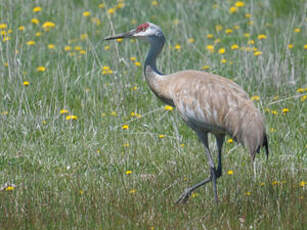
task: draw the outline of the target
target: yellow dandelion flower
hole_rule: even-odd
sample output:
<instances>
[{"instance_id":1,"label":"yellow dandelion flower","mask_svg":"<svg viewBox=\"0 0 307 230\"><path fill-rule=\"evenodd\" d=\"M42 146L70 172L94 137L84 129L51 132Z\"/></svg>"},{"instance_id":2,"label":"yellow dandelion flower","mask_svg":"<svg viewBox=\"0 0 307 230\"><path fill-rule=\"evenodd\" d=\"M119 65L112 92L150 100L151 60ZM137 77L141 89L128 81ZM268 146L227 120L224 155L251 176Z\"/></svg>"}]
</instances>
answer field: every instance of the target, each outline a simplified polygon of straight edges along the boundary
<instances>
[{"instance_id":1,"label":"yellow dandelion flower","mask_svg":"<svg viewBox=\"0 0 307 230\"><path fill-rule=\"evenodd\" d=\"M210 68L210 66L209 65L205 65L204 66L203 65L201 69L203 70L206 70Z\"/></svg>"},{"instance_id":2,"label":"yellow dandelion flower","mask_svg":"<svg viewBox=\"0 0 307 230\"><path fill-rule=\"evenodd\" d=\"M174 19L173 22L174 25L178 25L180 22L180 20L178 19Z\"/></svg>"},{"instance_id":3,"label":"yellow dandelion flower","mask_svg":"<svg viewBox=\"0 0 307 230\"><path fill-rule=\"evenodd\" d=\"M182 147L182 148L186 145L182 143L181 145L180 143L180 147Z\"/></svg>"},{"instance_id":4,"label":"yellow dandelion flower","mask_svg":"<svg viewBox=\"0 0 307 230\"><path fill-rule=\"evenodd\" d=\"M233 170L228 170L227 173L229 175L233 175Z\"/></svg>"},{"instance_id":5,"label":"yellow dandelion flower","mask_svg":"<svg viewBox=\"0 0 307 230\"><path fill-rule=\"evenodd\" d=\"M111 113L111 117L112 116L116 117L117 115L118 114L114 111L112 111Z\"/></svg>"},{"instance_id":6,"label":"yellow dandelion flower","mask_svg":"<svg viewBox=\"0 0 307 230\"><path fill-rule=\"evenodd\" d=\"M134 65L138 67L142 65L140 64L142 63L138 62L133 63L136 64Z\"/></svg>"},{"instance_id":7,"label":"yellow dandelion flower","mask_svg":"<svg viewBox=\"0 0 307 230\"><path fill-rule=\"evenodd\" d=\"M101 3L97 6L102 9L105 7L105 4L103 3Z\"/></svg>"},{"instance_id":8,"label":"yellow dandelion flower","mask_svg":"<svg viewBox=\"0 0 307 230\"><path fill-rule=\"evenodd\" d=\"M265 184L266 183L262 182L261 181L260 186L264 186Z\"/></svg>"},{"instance_id":9,"label":"yellow dandelion flower","mask_svg":"<svg viewBox=\"0 0 307 230\"><path fill-rule=\"evenodd\" d=\"M301 186L299 187L305 187L303 186L307 185L307 182L303 181L301 181L299 185Z\"/></svg>"},{"instance_id":10,"label":"yellow dandelion flower","mask_svg":"<svg viewBox=\"0 0 307 230\"><path fill-rule=\"evenodd\" d=\"M251 14L247 13L245 14L245 18L251 18Z\"/></svg>"},{"instance_id":11,"label":"yellow dandelion flower","mask_svg":"<svg viewBox=\"0 0 307 230\"><path fill-rule=\"evenodd\" d=\"M244 33L243 36L247 38L250 37L250 33Z\"/></svg>"},{"instance_id":12,"label":"yellow dandelion flower","mask_svg":"<svg viewBox=\"0 0 307 230\"><path fill-rule=\"evenodd\" d=\"M164 105L164 110L168 111L172 111L174 108L174 107L167 105L165 107Z\"/></svg>"},{"instance_id":13,"label":"yellow dandelion flower","mask_svg":"<svg viewBox=\"0 0 307 230\"><path fill-rule=\"evenodd\" d=\"M0 23L0 29L6 29L7 28L7 24L3 23Z\"/></svg>"},{"instance_id":14,"label":"yellow dandelion flower","mask_svg":"<svg viewBox=\"0 0 307 230\"><path fill-rule=\"evenodd\" d=\"M20 31L24 31L25 29L25 27L23 26L19 26L18 29Z\"/></svg>"},{"instance_id":15,"label":"yellow dandelion flower","mask_svg":"<svg viewBox=\"0 0 307 230\"><path fill-rule=\"evenodd\" d=\"M190 38L186 41L188 41L188 43L194 43L195 41L195 39L194 38Z\"/></svg>"},{"instance_id":16,"label":"yellow dandelion flower","mask_svg":"<svg viewBox=\"0 0 307 230\"><path fill-rule=\"evenodd\" d=\"M291 49L295 46L292 44L288 44L288 48Z\"/></svg>"},{"instance_id":17,"label":"yellow dandelion flower","mask_svg":"<svg viewBox=\"0 0 307 230\"><path fill-rule=\"evenodd\" d=\"M180 50L181 48L182 47L178 44L176 44L175 47L176 50Z\"/></svg>"},{"instance_id":18,"label":"yellow dandelion flower","mask_svg":"<svg viewBox=\"0 0 307 230\"><path fill-rule=\"evenodd\" d=\"M214 51L214 46L212 45L207 45L206 48L207 50L213 53Z\"/></svg>"},{"instance_id":19,"label":"yellow dandelion flower","mask_svg":"<svg viewBox=\"0 0 307 230\"><path fill-rule=\"evenodd\" d=\"M83 48L80 46L76 46L75 45L74 50L79 51Z\"/></svg>"},{"instance_id":20,"label":"yellow dandelion flower","mask_svg":"<svg viewBox=\"0 0 307 230\"><path fill-rule=\"evenodd\" d=\"M66 115L66 120L76 120L79 118L75 115L68 115L67 117Z\"/></svg>"},{"instance_id":21,"label":"yellow dandelion flower","mask_svg":"<svg viewBox=\"0 0 307 230\"><path fill-rule=\"evenodd\" d=\"M123 147L127 148L128 146L129 148L129 143L125 143L124 145L123 143Z\"/></svg>"},{"instance_id":22,"label":"yellow dandelion flower","mask_svg":"<svg viewBox=\"0 0 307 230\"><path fill-rule=\"evenodd\" d=\"M130 127L126 124L124 125L122 125L122 129L124 130L128 130L129 128Z\"/></svg>"},{"instance_id":23,"label":"yellow dandelion flower","mask_svg":"<svg viewBox=\"0 0 307 230\"><path fill-rule=\"evenodd\" d=\"M304 91L304 89L302 88L298 88L296 91L296 92L301 93L305 92Z\"/></svg>"},{"instance_id":24,"label":"yellow dandelion flower","mask_svg":"<svg viewBox=\"0 0 307 230\"><path fill-rule=\"evenodd\" d=\"M276 130L275 128L271 128L270 131L271 132L273 133L277 131Z\"/></svg>"},{"instance_id":25,"label":"yellow dandelion flower","mask_svg":"<svg viewBox=\"0 0 307 230\"><path fill-rule=\"evenodd\" d=\"M138 87L136 86L135 86L130 89L134 91L138 89Z\"/></svg>"},{"instance_id":26,"label":"yellow dandelion flower","mask_svg":"<svg viewBox=\"0 0 307 230\"><path fill-rule=\"evenodd\" d=\"M132 189L130 190L129 191L130 194L135 194L136 193L136 189Z\"/></svg>"},{"instance_id":27,"label":"yellow dandelion flower","mask_svg":"<svg viewBox=\"0 0 307 230\"><path fill-rule=\"evenodd\" d=\"M30 46L34 45L36 42L32 40L31 40L26 43L26 44Z\"/></svg>"},{"instance_id":28,"label":"yellow dandelion flower","mask_svg":"<svg viewBox=\"0 0 307 230\"><path fill-rule=\"evenodd\" d=\"M67 51L71 51L72 47L71 49L71 46L68 46L68 45L64 47L64 50Z\"/></svg>"},{"instance_id":29,"label":"yellow dandelion flower","mask_svg":"<svg viewBox=\"0 0 307 230\"><path fill-rule=\"evenodd\" d=\"M31 18L31 22L34 24L38 25L39 24L39 20L37 18L33 18L32 20Z\"/></svg>"},{"instance_id":30,"label":"yellow dandelion flower","mask_svg":"<svg viewBox=\"0 0 307 230\"><path fill-rule=\"evenodd\" d=\"M275 181L272 182L272 185L278 185L279 183L279 182L275 180Z\"/></svg>"},{"instance_id":31,"label":"yellow dandelion flower","mask_svg":"<svg viewBox=\"0 0 307 230\"><path fill-rule=\"evenodd\" d=\"M262 40L267 38L268 37L264 34L260 34L257 36L258 40Z\"/></svg>"},{"instance_id":32,"label":"yellow dandelion flower","mask_svg":"<svg viewBox=\"0 0 307 230\"><path fill-rule=\"evenodd\" d=\"M242 1L237 1L235 4L236 7L241 7L245 6L245 3Z\"/></svg>"},{"instance_id":33,"label":"yellow dandelion flower","mask_svg":"<svg viewBox=\"0 0 307 230\"><path fill-rule=\"evenodd\" d=\"M47 21L43 23L42 28L46 30L48 30L55 27L55 23L50 21Z\"/></svg>"},{"instance_id":34,"label":"yellow dandelion flower","mask_svg":"<svg viewBox=\"0 0 307 230\"><path fill-rule=\"evenodd\" d=\"M235 6L233 6L229 8L229 13L236 13L238 10L239 9Z\"/></svg>"},{"instance_id":35,"label":"yellow dandelion flower","mask_svg":"<svg viewBox=\"0 0 307 230\"><path fill-rule=\"evenodd\" d=\"M275 110L273 110L270 112L274 115L277 115L279 113Z\"/></svg>"},{"instance_id":36,"label":"yellow dandelion flower","mask_svg":"<svg viewBox=\"0 0 307 230\"><path fill-rule=\"evenodd\" d=\"M158 137L161 139L165 138L165 135L164 134L160 134Z\"/></svg>"},{"instance_id":37,"label":"yellow dandelion flower","mask_svg":"<svg viewBox=\"0 0 307 230\"><path fill-rule=\"evenodd\" d=\"M60 114L66 114L70 112L66 109L61 109L60 112Z\"/></svg>"},{"instance_id":38,"label":"yellow dandelion flower","mask_svg":"<svg viewBox=\"0 0 307 230\"><path fill-rule=\"evenodd\" d=\"M48 49L55 49L55 45L53 44L48 44Z\"/></svg>"},{"instance_id":39,"label":"yellow dandelion flower","mask_svg":"<svg viewBox=\"0 0 307 230\"><path fill-rule=\"evenodd\" d=\"M199 193L195 192L192 192L191 197L191 198L195 198L199 196Z\"/></svg>"},{"instance_id":40,"label":"yellow dandelion flower","mask_svg":"<svg viewBox=\"0 0 307 230\"><path fill-rule=\"evenodd\" d=\"M234 31L232 29L228 28L225 30L226 35L227 34L230 34Z\"/></svg>"},{"instance_id":41,"label":"yellow dandelion flower","mask_svg":"<svg viewBox=\"0 0 307 230\"><path fill-rule=\"evenodd\" d=\"M124 173L127 175L128 175L132 174L132 170L128 170Z\"/></svg>"},{"instance_id":42,"label":"yellow dandelion flower","mask_svg":"<svg viewBox=\"0 0 307 230\"><path fill-rule=\"evenodd\" d=\"M157 6L158 5L158 1L154 0L153 2L152 0L152 4L153 6Z\"/></svg>"},{"instance_id":43,"label":"yellow dandelion flower","mask_svg":"<svg viewBox=\"0 0 307 230\"><path fill-rule=\"evenodd\" d=\"M92 14L90 13L92 12L86 11L81 14L85 17L88 17Z\"/></svg>"},{"instance_id":44,"label":"yellow dandelion flower","mask_svg":"<svg viewBox=\"0 0 307 230\"><path fill-rule=\"evenodd\" d=\"M211 39L215 36L212 34L207 34L207 38L209 39Z\"/></svg>"},{"instance_id":45,"label":"yellow dandelion flower","mask_svg":"<svg viewBox=\"0 0 307 230\"><path fill-rule=\"evenodd\" d=\"M116 9L115 8L112 8L108 9L107 13L108 11L108 15L109 13L110 15L114 14Z\"/></svg>"},{"instance_id":46,"label":"yellow dandelion flower","mask_svg":"<svg viewBox=\"0 0 307 230\"><path fill-rule=\"evenodd\" d=\"M285 114L289 112L289 109L287 108L283 108L282 111L283 114Z\"/></svg>"},{"instance_id":47,"label":"yellow dandelion flower","mask_svg":"<svg viewBox=\"0 0 307 230\"><path fill-rule=\"evenodd\" d=\"M106 51L110 49L110 47L111 46L108 45L104 46L104 50L106 50Z\"/></svg>"},{"instance_id":48,"label":"yellow dandelion flower","mask_svg":"<svg viewBox=\"0 0 307 230\"><path fill-rule=\"evenodd\" d=\"M251 192L247 191L249 192L245 192L246 197L247 196L250 196L251 194Z\"/></svg>"},{"instance_id":49,"label":"yellow dandelion flower","mask_svg":"<svg viewBox=\"0 0 307 230\"><path fill-rule=\"evenodd\" d=\"M231 138L230 137L227 141L227 143L233 143L233 139Z\"/></svg>"},{"instance_id":50,"label":"yellow dandelion flower","mask_svg":"<svg viewBox=\"0 0 307 230\"><path fill-rule=\"evenodd\" d=\"M40 37L41 35L41 33L40 32L36 32L35 35L35 36Z\"/></svg>"},{"instance_id":51,"label":"yellow dandelion flower","mask_svg":"<svg viewBox=\"0 0 307 230\"><path fill-rule=\"evenodd\" d=\"M307 44L305 44L304 47L305 51L307 48Z\"/></svg>"},{"instance_id":52,"label":"yellow dandelion flower","mask_svg":"<svg viewBox=\"0 0 307 230\"><path fill-rule=\"evenodd\" d=\"M305 102L303 101L307 100L307 95L305 95L301 97L300 100L301 102Z\"/></svg>"},{"instance_id":53,"label":"yellow dandelion flower","mask_svg":"<svg viewBox=\"0 0 307 230\"><path fill-rule=\"evenodd\" d=\"M80 54L82 55L86 54L86 50L80 50L79 53Z\"/></svg>"},{"instance_id":54,"label":"yellow dandelion flower","mask_svg":"<svg viewBox=\"0 0 307 230\"><path fill-rule=\"evenodd\" d=\"M80 195L83 195L84 193L83 189L82 191L81 189L79 192Z\"/></svg>"},{"instance_id":55,"label":"yellow dandelion flower","mask_svg":"<svg viewBox=\"0 0 307 230\"><path fill-rule=\"evenodd\" d=\"M300 28L296 28L295 27L294 32L298 33L302 30Z\"/></svg>"},{"instance_id":56,"label":"yellow dandelion flower","mask_svg":"<svg viewBox=\"0 0 307 230\"><path fill-rule=\"evenodd\" d=\"M5 191L12 191L16 188L13 186L9 186L5 188Z\"/></svg>"},{"instance_id":57,"label":"yellow dandelion flower","mask_svg":"<svg viewBox=\"0 0 307 230\"><path fill-rule=\"evenodd\" d=\"M88 38L88 34L84 33L80 35L80 39L82 40L86 40Z\"/></svg>"},{"instance_id":58,"label":"yellow dandelion flower","mask_svg":"<svg viewBox=\"0 0 307 230\"><path fill-rule=\"evenodd\" d=\"M28 81L24 81L23 84L25 86L29 86L30 84L30 82Z\"/></svg>"},{"instance_id":59,"label":"yellow dandelion flower","mask_svg":"<svg viewBox=\"0 0 307 230\"><path fill-rule=\"evenodd\" d=\"M101 22L99 18L92 18L91 21L98 26L102 23Z\"/></svg>"},{"instance_id":60,"label":"yellow dandelion flower","mask_svg":"<svg viewBox=\"0 0 307 230\"><path fill-rule=\"evenodd\" d=\"M224 54L225 52L225 48L220 48L218 51L219 54Z\"/></svg>"},{"instance_id":61,"label":"yellow dandelion flower","mask_svg":"<svg viewBox=\"0 0 307 230\"><path fill-rule=\"evenodd\" d=\"M4 116L8 115L8 111L5 111L1 112L1 115Z\"/></svg>"},{"instance_id":62,"label":"yellow dandelion flower","mask_svg":"<svg viewBox=\"0 0 307 230\"><path fill-rule=\"evenodd\" d=\"M260 97L256 95L254 96L252 96L251 99L253 101L259 101L260 99Z\"/></svg>"},{"instance_id":63,"label":"yellow dandelion flower","mask_svg":"<svg viewBox=\"0 0 307 230\"><path fill-rule=\"evenodd\" d=\"M225 59L221 59L221 63L223 64L227 63L227 60Z\"/></svg>"},{"instance_id":64,"label":"yellow dandelion flower","mask_svg":"<svg viewBox=\"0 0 307 230\"><path fill-rule=\"evenodd\" d=\"M47 69L43 66L39 66L36 68L37 72L43 72Z\"/></svg>"},{"instance_id":65,"label":"yellow dandelion flower","mask_svg":"<svg viewBox=\"0 0 307 230\"><path fill-rule=\"evenodd\" d=\"M231 47L231 50L235 50L240 48L239 47L237 44L233 44Z\"/></svg>"},{"instance_id":66,"label":"yellow dandelion flower","mask_svg":"<svg viewBox=\"0 0 307 230\"><path fill-rule=\"evenodd\" d=\"M122 38L119 38L115 40L120 43L121 42L124 40Z\"/></svg>"},{"instance_id":67,"label":"yellow dandelion flower","mask_svg":"<svg viewBox=\"0 0 307 230\"><path fill-rule=\"evenodd\" d=\"M130 60L134 62L136 61L136 57L130 57Z\"/></svg>"},{"instance_id":68,"label":"yellow dandelion flower","mask_svg":"<svg viewBox=\"0 0 307 230\"><path fill-rule=\"evenodd\" d=\"M119 2L116 6L117 9L120 9L124 7L126 5L122 2Z\"/></svg>"},{"instance_id":69,"label":"yellow dandelion flower","mask_svg":"<svg viewBox=\"0 0 307 230\"><path fill-rule=\"evenodd\" d=\"M255 44L255 41L253 40L248 40L248 44L251 45Z\"/></svg>"},{"instance_id":70,"label":"yellow dandelion flower","mask_svg":"<svg viewBox=\"0 0 307 230\"><path fill-rule=\"evenodd\" d=\"M235 25L232 27L236 30L240 29L240 26L239 25Z\"/></svg>"},{"instance_id":71,"label":"yellow dandelion flower","mask_svg":"<svg viewBox=\"0 0 307 230\"><path fill-rule=\"evenodd\" d=\"M223 28L223 26L221 25L216 25L216 27L215 27L217 32L221 31Z\"/></svg>"},{"instance_id":72,"label":"yellow dandelion flower","mask_svg":"<svg viewBox=\"0 0 307 230\"><path fill-rule=\"evenodd\" d=\"M43 9L41 7L37 6L35 7L34 7L32 11L35 12L39 12Z\"/></svg>"},{"instance_id":73,"label":"yellow dandelion flower","mask_svg":"<svg viewBox=\"0 0 307 230\"><path fill-rule=\"evenodd\" d=\"M254 56L258 56L263 54L262 53L261 51L256 51L255 53L254 51Z\"/></svg>"}]
</instances>

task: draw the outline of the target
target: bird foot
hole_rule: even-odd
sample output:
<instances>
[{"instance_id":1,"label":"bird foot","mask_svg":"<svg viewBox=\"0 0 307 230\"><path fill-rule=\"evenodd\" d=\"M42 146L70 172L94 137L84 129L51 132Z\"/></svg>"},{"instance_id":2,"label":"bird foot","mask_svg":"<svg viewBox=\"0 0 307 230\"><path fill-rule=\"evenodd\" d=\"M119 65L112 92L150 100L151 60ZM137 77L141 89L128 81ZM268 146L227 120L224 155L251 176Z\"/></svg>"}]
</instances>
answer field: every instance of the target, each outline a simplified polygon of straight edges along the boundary
<instances>
[{"instance_id":1,"label":"bird foot","mask_svg":"<svg viewBox=\"0 0 307 230\"><path fill-rule=\"evenodd\" d=\"M184 189L186 190L181 194L179 198L176 202L176 204L183 203L183 204L186 203L190 196L191 196L192 192L191 190L187 188L188 189Z\"/></svg>"}]
</instances>

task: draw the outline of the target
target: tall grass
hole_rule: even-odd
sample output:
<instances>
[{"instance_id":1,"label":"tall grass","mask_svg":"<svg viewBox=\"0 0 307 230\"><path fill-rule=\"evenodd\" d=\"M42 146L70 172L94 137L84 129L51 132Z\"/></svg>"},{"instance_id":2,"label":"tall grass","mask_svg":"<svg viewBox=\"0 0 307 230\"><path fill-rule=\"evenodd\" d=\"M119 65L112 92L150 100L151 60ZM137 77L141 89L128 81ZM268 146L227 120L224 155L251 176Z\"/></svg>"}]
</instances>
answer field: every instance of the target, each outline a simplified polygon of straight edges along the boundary
<instances>
[{"instance_id":1,"label":"tall grass","mask_svg":"<svg viewBox=\"0 0 307 230\"><path fill-rule=\"evenodd\" d=\"M306 51L306 3L302 1L242 1L246 4L230 14L230 8L239 3L235 1L112 1L0 1L0 175L0 229L302 229L306 226L307 198L306 190L307 140L306 114L307 110ZM255 165L250 162L246 149L228 140L224 148L223 158L224 172L218 182L219 206L214 202L211 184L196 191L186 205L175 205L174 202L185 188L205 178L209 173L203 148L192 131L183 123L175 110L165 110L164 105L153 95L143 79L142 68L138 62L142 64L149 46L138 41L124 41L104 42L103 38L114 33L126 31L146 21L150 21L161 26L168 40L159 60L159 67L165 74L184 69L203 70L221 75L237 82L252 96L260 110L265 114L271 154L267 162L263 154L258 154ZM42 27L48 20L56 25L47 30ZM211 151L216 152L215 141L210 139ZM214 53L207 49L208 44L214 46ZM37 5L41 7L40 11L32 12ZM218 53L221 48L226 50L225 54ZM264 39L257 38L261 34L266 35ZM239 49L230 49L236 43ZM32 46L28 41L36 41ZM46 68L39 71L38 66Z\"/></svg>"}]
</instances>

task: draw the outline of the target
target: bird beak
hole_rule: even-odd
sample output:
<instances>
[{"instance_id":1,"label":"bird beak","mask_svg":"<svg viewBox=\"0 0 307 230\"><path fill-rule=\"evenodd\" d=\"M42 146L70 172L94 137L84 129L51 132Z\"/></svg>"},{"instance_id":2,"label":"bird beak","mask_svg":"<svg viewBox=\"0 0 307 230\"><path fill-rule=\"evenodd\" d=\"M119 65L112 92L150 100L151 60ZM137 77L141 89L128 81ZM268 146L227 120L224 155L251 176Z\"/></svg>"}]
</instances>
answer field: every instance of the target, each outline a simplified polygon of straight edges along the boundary
<instances>
[{"instance_id":1,"label":"bird beak","mask_svg":"<svg viewBox=\"0 0 307 230\"><path fill-rule=\"evenodd\" d=\"M104 40L111 40L125 38L130 38L134 37L134 35L136 31L137 30L131 30L131 31L124 33L122 33L117 35L111 36L104 38Z\"/></svg>"}]
</instances>

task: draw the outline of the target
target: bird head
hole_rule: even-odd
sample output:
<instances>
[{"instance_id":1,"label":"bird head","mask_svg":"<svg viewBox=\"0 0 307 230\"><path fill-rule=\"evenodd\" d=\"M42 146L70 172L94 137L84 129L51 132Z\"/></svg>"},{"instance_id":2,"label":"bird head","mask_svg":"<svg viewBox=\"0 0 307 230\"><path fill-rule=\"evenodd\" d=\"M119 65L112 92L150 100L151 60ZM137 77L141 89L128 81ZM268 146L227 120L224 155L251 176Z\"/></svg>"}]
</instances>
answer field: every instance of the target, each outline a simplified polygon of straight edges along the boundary
<instances>
[{"instance_id":1,"label":"bird head","mask_svg":"<svg viewBox=\"0 0 307 230\"><path fill-rule=\"evenodd\" d=\"M112 36L110 36L103 39L106 40L110 40L122 38L133 38L145 40L150 42L158 38L163 38L164 41L164 36L160 27L152 23L148 22L146 22L127 32Z\"/></svg>"}]
</instances>

